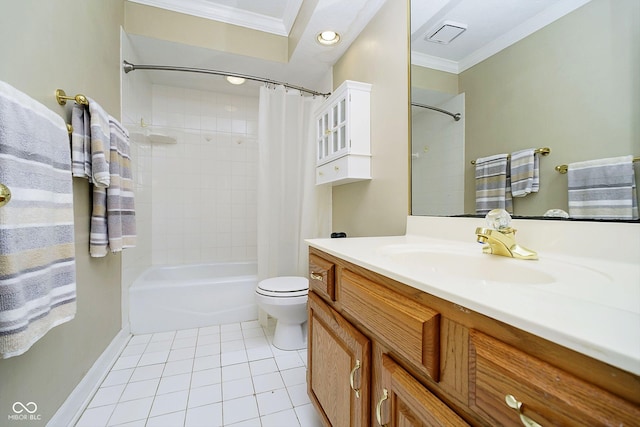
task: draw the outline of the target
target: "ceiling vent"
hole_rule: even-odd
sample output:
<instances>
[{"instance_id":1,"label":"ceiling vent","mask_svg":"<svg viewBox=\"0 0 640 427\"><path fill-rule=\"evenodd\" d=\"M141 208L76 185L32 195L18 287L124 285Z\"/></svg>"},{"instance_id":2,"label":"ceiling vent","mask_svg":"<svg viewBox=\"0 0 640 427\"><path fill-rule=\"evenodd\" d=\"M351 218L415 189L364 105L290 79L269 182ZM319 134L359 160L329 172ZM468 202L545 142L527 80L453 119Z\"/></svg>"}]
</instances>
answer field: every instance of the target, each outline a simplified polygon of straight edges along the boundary
<instances>
[{"instance_id":1,"label":"ceiling vent","mask_svg":"<svg viewBox=\"0 0 640 427\"><path fill-rule=\"evenodd\" d=\"M467 25L451 21L445 21L437 25L434 29L427 33L424 39L426 41L433 42L441 44L449 44L453 40L463 33L467 29Z\"/></svg>"}]
</instances>

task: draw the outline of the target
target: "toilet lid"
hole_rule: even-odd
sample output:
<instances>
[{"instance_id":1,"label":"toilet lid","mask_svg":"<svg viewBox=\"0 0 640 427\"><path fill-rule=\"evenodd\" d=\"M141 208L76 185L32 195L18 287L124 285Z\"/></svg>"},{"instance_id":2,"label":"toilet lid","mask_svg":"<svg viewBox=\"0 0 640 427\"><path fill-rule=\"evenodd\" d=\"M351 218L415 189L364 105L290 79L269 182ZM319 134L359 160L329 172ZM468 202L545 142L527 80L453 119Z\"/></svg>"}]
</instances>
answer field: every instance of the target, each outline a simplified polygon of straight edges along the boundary
<instances>
[{"instance_id":1,"label":"toilet lid","mask_svg":"<svg viewBox=\"0 0 640 427\"><path fill-rule=\"evenodd\" d=\"M290 276L286 276L282 277L276 277L260 281L258 285L257 291L264 295L285 297L306 295L308 292L308 279L304 277Z\"/></svg>"}]
</instances>

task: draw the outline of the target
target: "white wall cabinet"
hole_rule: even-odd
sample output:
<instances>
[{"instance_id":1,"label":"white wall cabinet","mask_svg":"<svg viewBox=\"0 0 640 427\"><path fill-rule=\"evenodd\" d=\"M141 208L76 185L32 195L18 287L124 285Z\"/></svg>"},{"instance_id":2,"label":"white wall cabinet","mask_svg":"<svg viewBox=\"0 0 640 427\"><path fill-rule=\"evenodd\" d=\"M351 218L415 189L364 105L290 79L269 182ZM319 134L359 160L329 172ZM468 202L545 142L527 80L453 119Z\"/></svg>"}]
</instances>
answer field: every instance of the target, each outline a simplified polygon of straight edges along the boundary
<instances>
[{"instance_id":1,"label":"white wall cabinet","mask_svg":"<svg viewBox=\"0 0 640 427\"><path fill-rule=\"evenodd\" d=\"M370 98L371 84L346 80L325 101L316 114L316 146L317 152L316 185L327 184L338 185L361 180L371 179L370 164Z\"/></svg>"}]
</instances>

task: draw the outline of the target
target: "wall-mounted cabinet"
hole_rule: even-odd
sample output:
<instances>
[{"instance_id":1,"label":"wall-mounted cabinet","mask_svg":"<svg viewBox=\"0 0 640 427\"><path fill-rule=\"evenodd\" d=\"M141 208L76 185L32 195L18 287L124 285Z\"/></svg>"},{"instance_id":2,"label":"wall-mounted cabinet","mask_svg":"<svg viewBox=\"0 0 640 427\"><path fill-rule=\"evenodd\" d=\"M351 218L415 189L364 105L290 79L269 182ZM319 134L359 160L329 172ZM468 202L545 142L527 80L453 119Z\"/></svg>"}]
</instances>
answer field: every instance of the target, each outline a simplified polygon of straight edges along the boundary
<instances>
[{"instance_id":1,"label":"wall-mounted cabinet","mask_svg":"<svg viewBox=\"0 0 640 427\"><path fill-rule=\"evenodd\" d=\"M370 164L370 97L371 85L365 83L346 80L334 92L322 105L316 115L316 142L317 162L316 185L329 183L336 185L362 180L371 179Z\"/></svg>"}]
</instances>

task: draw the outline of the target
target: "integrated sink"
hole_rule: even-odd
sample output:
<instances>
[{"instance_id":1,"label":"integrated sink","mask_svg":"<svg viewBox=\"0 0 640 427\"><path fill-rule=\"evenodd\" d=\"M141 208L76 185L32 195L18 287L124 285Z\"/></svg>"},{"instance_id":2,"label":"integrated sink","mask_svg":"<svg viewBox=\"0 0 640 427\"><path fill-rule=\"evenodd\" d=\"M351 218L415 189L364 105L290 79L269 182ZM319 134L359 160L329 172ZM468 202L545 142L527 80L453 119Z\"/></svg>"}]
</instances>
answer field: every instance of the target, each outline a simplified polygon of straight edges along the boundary
<instances>
[{"instance_id":1,"label":"integrated sink","mask_svg":"<svg viewBox=\"0 0 640 427\"><path fill-rule=\"evenodd\" d=\"M448 248L430 248L420 245L388 245L379 249L380 255L395 263L400 264L415 270L423 270L424 273L476 281L531 285L551 284L556 280L553 275L538 269L530 268L529 263L502 257L488 256L478 252L478 254L453 252Z\"/></svg>"},{"instance_id":2,"label":"integrated sink","mask_svg":"<svg viewBox=\"0 0 640 427\"><path fill-rule=\"evenodd\" d=\"M377 252L382 258L415 274L436 280L463 280L469 282L489 284L489 283L519 285L545 285L563 283L569 279L573 283L596 283L600 285L611 284L611 276L588 267L552 259L545 259L534 261L526 261L483 254L479 245L462 245L454 247L448 245L392 244L379 247Z\"/></svg>"}]
</instances>

